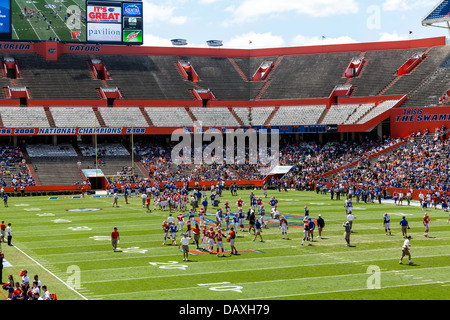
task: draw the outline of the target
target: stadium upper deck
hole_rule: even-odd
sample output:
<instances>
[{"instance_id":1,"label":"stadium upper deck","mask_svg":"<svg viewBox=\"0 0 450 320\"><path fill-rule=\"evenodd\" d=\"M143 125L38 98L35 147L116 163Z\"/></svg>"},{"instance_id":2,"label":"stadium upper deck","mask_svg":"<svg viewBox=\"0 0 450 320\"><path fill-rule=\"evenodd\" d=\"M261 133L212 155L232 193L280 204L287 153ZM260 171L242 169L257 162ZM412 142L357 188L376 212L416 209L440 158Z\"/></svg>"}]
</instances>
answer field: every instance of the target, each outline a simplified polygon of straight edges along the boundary
<instances>
[{"instance_id":1,"label":"stadium upper deck","mask_svg":"<svg viewBox=\"0 0 450 320\"><path fill-rule=\"evenodd\" d=\"M445 37L409 41L250 50L187 48L125 47L102 45L81 45L50 42L17 43L11 42L0 43L0 55L2 63L0 106L0 126L13 129L3 133L13 135L17 128L36 128L26 133L59 134L63 131L39 129L98 127L108 128L133 126L143 128L141 134L168 133L175 127L192 127L195 121L200 120L204 126L216 127L277 126L331 126L341 132L368 131L391 116L392 110L401 107L445 106L450 104L448 74L450 47L445 45ZM74 107L86 107L76 111L83 115L67 123L67 118ZM124 115L132 115L134 124L124 119ZM166 121L175 113L180 116L172 121ZM18 112L17 106L29 106ZM116 134L111 129L104 133Z\"/></svg>"}]
</instances>

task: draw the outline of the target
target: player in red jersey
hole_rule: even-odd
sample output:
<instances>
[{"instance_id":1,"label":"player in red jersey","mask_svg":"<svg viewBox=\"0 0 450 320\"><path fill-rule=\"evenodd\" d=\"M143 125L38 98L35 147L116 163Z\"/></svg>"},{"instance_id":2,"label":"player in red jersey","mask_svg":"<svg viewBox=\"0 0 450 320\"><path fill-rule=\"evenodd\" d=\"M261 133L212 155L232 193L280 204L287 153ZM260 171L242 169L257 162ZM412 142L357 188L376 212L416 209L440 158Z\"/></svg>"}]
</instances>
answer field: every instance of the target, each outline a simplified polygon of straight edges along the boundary
<instances>
[{"instance_id":1,"label":"player in red jersey","mask_svg":"<svg viewBox=\"0 0 450 320\"><path fill-rule=\"evenodd\" d=\"M259 196L256 201L257 209L259 213L261 210L262 203L263 203L261 198Z\"/></svg>"},{"instance_id":2,"label":"player in red jersey","mask_svg":"<svg viewBox=\"0 0 450 320\"><path fill-rule=\"evenodd\" d=\"M187 233L189 238L191 238L191 234L192 228L191 222L188 220L186 224L187 226L186 233Z\"/></svg>"},{"instance_id":3,"label":"player in red jersey","mask_svg":"<svg viewBox=\"0 0 450 320\"><path fill-rule=\"evenodd\" d=\"M180 210L183 212L185 212L187 209L188 197L185 193L182 197Z\"/></svg>"},{"instance_id":4,"label":"player in red jersey","mask_svg":"<svg viewBox=\"0 0 450 320\"><path fill-rule=\"evenodd\" d=\"M423 224L425 228L424 235L426 237L428 237L429 227L429 223L430 225L431 221L429 217L428 213L425 213L423 219Z\"/></svg>"},{"instance_id":5,"label":"player in red jersey","mask_svg":"<svg viewBox=\"0 0 450 320\"><path fill-rule=\"evenodd\" d=\"M225 208L225 212L228 213L230 212L230 206L228 200L226 200L224 204Z\"/></svg>"},{"instance_id":6,"label":"player in red jersey","mask_svg":"<svg viewBox=\"0 0 450 320\"><path fill-rule=\"evenodd\" d=\"M207 227L205 224L202 229L202 241L201 239L202 249L203 251L207 251L208 236L208 232Z\"/></svg>"},{"instance_id":7,"label":"player in red jersey","mask_svg":"<svg viewBox=\"0 0 450 320\"><path fill-rule=\"evenodd\" d=\"M147 194L146 203L147 213L151 213L150 205L151 199L152 198L148 195Z\"/></svg>"},{"instance_id":8,"label":"player in red jersey","mask_svg":"<svg viewBox=\"0 0 450 320\"><path fill-rule=\"evenodd\" d=\"M239 200L237 200L236 204L238 208L238 211L242 211L243 204L244 206L245 204L242 199L243 198L239 198Z\"/></svg>"},{"instance_id":9,"label":"player in red jersey","mask_svg":"<svg viewBox=\"0 0 450 320\"><path fill-rule=\"evenodd\" d=\"M208 250L210 254L213 253L214 246L215 242L215 235L216 237L213 226L212 228L211 226L210 229L207 233L208 239Z\"/></svg>"},{"instance_id":10,"label":"player in red jersey","mask_svg":"<svg viewBox=\"0 0 450 320\"><path fill-rule=\"evenodd\" d=\"M199 211L199 217L200 225L203 225L204 224L204 220L205 212L204 208L201 208Z\"/></svg>"},{"instance_id":11,"label":"player in red jersey","mask_svg":"<svg viewBox=\"0 0 450 320\"><path fill-rule=\"evenodd\" d=\"M167 222L168 221L164 221L162 225L162 228L164 232L164 240L163 245L165 245L166 241L169 237L168 233L169 229L169 226Z\"/></svg>"},{"instance_id":12,"label":"player in red jersey","mask_svg":"<svg viewBox=\"0 0 450 320\"><path fill-rule=\"evenodd\" d=\"M219 249L221 249L223 258L225 256L224 253L223 238L224 236L220 228L219 228L216 234L215 233L215 237L217 248L217 256L219 256Z\"/></svg>"},{"instance_id":13,"label":"player in red jersey","mask_svg":"<svg viewBox=\"0 0 450 320\"><path fill-rule=\"evenodd\" d=\"M280 221L280 227L282 234L282 239L285 239L285 234L286 236L286 238L289 239L289 236L287 232L288 228L288 224L287 220L284 215L282 215Z\"/></svg>"},{"instance_id":14,"label":"player in red jersey","mask_svg":"<svg viewBox=\"0 0 450 320\"><path fill-rule=\"evenodd\" d=\"M195 223L195 225L192 229L192 231L194 235L194 241L196 245L196 249L200 249L199 245L200 241L200 237L201 231L197 223Z\"/></svg>"},{"instance_id":15,"label":"player in red jersey","mask_svg":"<svg viewBox=\"0 0 450 320\"><path fill-rule=\"evenodd\" d=\"M179 228L180 235L181 234L183 234L184 218L184 216L181 212L177 217Z\"/></svg>"}]
</instances>

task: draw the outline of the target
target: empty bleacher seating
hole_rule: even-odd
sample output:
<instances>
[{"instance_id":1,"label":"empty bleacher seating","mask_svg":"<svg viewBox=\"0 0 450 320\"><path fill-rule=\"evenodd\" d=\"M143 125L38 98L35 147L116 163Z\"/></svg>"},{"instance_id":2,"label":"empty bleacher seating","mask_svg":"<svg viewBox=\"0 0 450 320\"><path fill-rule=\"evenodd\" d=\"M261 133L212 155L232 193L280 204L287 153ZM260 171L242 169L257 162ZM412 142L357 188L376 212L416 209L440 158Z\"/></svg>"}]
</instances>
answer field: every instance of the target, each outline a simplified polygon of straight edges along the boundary
<instances>
[{"instance_id":1,"label":"empty bleacher seating","mask_svg":"<svg viewBox=\"0 0 450 320\"><path fill-rule=\"evenodd\" d=\"M8 127L49 127L49 122L43 107L0 107L0 114L3 124L3 126Z\"/></svg>"},{"instance_id":2,"label":"empty bleacher seating","mask_svg":"<svg viewBox=\"0 0 450 320\"><path fill-rule=\"evenodd\" d=\"M350 115L345 124L354 124L356 123L371 110L374 106L374 104L360 104L362 105L358 105L353 113L353 114Z\"/></svg>"},{"instance_id":3,"label":"empty bleacher seating","mask_svg":"<svg viewBox=\"0 0 450 320\"><path fill-rule=\"evenodd\" d=\"M31 97L35 99L98 99L99 96L96 90L99 86L99 80L94 80L87 64L90 55L80 55L64 54L56 61L48 61L34 53L10 53L17 60L22 72L22 78L15 79L17 86L26 86L30 91Z\"/></svg>"},{"instance_id":4,"label":"empty bleacher seating","mask_svg":"<svg viewBox=\"0 0 450 320\"><path fill-rule=\"evenodd\" d=\"M270 84L261 96L260 100L275 99L291 99L314 98L323 98L328 97L335 86L347 82L343 79L343 75L351 58L360 54L353 52L347 52L345 53L323 54L305 55L285 56L279 63L269 76Z\"/></svg>"},{"instance_id":5,"label":"empty bleacher seating","mask_svg":"<svg viewBox=\"0 0 450 320\"><path fill-rule=\"evenodd\" d=\"M442 65L446 61L450 58L450 46L444 46L440 47L431 48L427 54L427 58L420 63L411 73L406 75L402 77L383 93L385 95L408 94L418 87ZM443 89L442 87L443 92L447 91L448 87L448 82Z\"/></svg>"},{"instance_id":6,"label":"empty bleacher seating","mask_svg":"<svg viewBox=\"0 0 450 320\"><path fill-rule=\"evenodd\" d=\"M140 109L136 107L120 107L116 108L106 107L99 107L98 110L106 126L111 127L146 127L149 125L146 120Z\"/></svg>"},{"instance_id":7,"label":"empty bleacher seating","mask_svg":"<svg viewBox=\"0 0 450 320\"><path fill-rule=\"evenodd\" d=\"M185 127L183 126L192 127L193 125L193 121L184 107L147 107L145 109L153 125L157 127Z\"/></svg>"},{"instance_id":8,"label":"empty bleacher seating","mask_svg":"<svg viewBox=\"0 0 450 320\"><path fill-rule=\"evenodd\" d=\"M99 156L106 157L129 157L130 155L129 151L121 144L117 143L103 143L97 145L97 149ZM78 147L84 158L85 157L95 157L95 146L91 144L85 144L81 143L83 144L78 144Z\"/></svg>"},{"instance_id":9,"label":"empty bleacher seating","mask_svg":"<svg viewBox=\"0 0 450 320\"><path fill-rule=\"evenodd\" d=\"M376 96L397 77L397 70L413 55L424 50L422 49L409 49L407 50L394 50L372 51L367 52L364 54L365 62L362 72L359 77L353 78L350 83L357 88L352 96L359 97Z\"/></svg>"},{"instance_id":10,"label":"empty bleacher seating","mask_svg":"<svg viewBox=\"0 0 450 320\"><path fill-rule=\"evenodd\" d=\"M269 124L274 126L293 125L313 125L317 124L326 107L325 105L319 105L317 106L298 106L280 107L271 120Z\"/></svg>"},{"instance_id":11,"label":"empty bleacher seating","mask_svg":"<svg viewBox=\"0 0 450 320\"><path fill-rule=\"evenodd\" d=\"M50 111L54 121L56 127L99 127L100 125L98 120L94 111L91 107L50 107Z\"/></svg>"},{"instance_id":12,"label":"empty bleacher seating","mask_svg":"<svg viewBox=\"0 0 450 320\"><path fill-rule=\"evenodd\" d=\"M58 161L62 158L76 158L79 156L71 144L62 144L60 145L30 145L26 148L28 155L31 159L36 158Z\"/></svg>"},{"instance_id":13,"label":"empty bleacher seating","mask_svg":"<svg viewBox=\"0 0 450 320\"><path fill-rule=\"evenodd\" d=\"M359 124L365 123L371 120L389 110L393 108L398 102L397 100L389 100L381 103L375 107L367 114L358 121Z\"/></svg>"},{"instance_id":14,"label":"empty bleacher seating","mask_svg":"<svg viewBox=\"0 0 450 320\"><path fill-rule=\"evenodd\" d=\"M96 55L95 57L103 61L111 76L111 80L106 80L110 87L118 87L125 99L136 100L192 100L193 98L188 90L194 87L190 82L183 80L176 67L177 57L173 56L150 56L128 55Z\"/></svg>"},{"instance_id":15,"label":"empty bleacher seating","mask_svg":"<svg viewBox=\"0 0 450 320\"><path fill-rule=\"evenodd\" d=\"M189 109L202 126L239 126L238 122L231 113L228 108L219 107L211 108L205 108L195 107Z\"/></svg>"},{"instance_id":16,"label":"empty bleacher seating","mask_svg":"<svg viewBox=\"0 0 450 320\"><path fill-rule=\"evenodd\" d=\"M255 107L251 108L241 107L234 107L233 110L245 126L263 126L270 116L275 109L275 107Z\"/></svg>"},{"instance_id":17,"label":"empty bleacher seating","mask_svg":"<svg viewBox=\"0 0 450 320\"><path fill-rule=\"evenodd\" d=\"M322 121L322 124L338 124L338 125L346 123L348 118L354 113L357 107L357 105L353 105L349 104L350 105L332 105L328 111L326 115Z\"/></svg>"}]
</instances>

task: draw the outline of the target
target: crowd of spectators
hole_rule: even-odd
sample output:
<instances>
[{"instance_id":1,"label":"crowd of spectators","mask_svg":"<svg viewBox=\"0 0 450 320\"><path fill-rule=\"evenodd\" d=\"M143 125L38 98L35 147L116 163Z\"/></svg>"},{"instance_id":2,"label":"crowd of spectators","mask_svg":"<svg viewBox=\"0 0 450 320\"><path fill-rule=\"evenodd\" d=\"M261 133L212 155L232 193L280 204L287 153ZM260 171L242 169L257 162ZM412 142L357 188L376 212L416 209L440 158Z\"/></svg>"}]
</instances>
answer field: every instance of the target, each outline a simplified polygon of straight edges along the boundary
<instances>
[{"instance_id":1,"label":"crowd of spectators","mask_svg":"<svg viewBox=\"0 0 450 320\"><path fill-rule=\"evenodd\" d=\"M365 184L378 185L386 187L413 189L419 189L448 191L450 180L450 169L449 165L450 155L450 141L444 128L436 130L435 134L429 134L427 131L422 134L418 133L410 137L408 142L397 148L394 152L383 154L374 161L364 159L357 166L341 171L333 177L336 180L348 184Z\"/></svg>"},{"instance_id":2,"label":"crowd of spectators","mask_svg":"<svg viewBox=\"0 0 450 320\"><path fill-rule=\"evenodd\" d=\"M364 159L400 141L388 138L383 140L366 138L361 141L351 141L342 143L332 142L322 144L292 141L284 141L280 143L279 154L279 166L292 166L290 172L284 176L284 180L291 180L290 187L294 179L298 185L303 180L309 181L331 171ZM171 161L171 144L164 148L162 144L139 144L135 145L135 154L140 157L142 165L149 171L150 180L157 182L221 181L254 180L263 180L272 169L261 164L248 164L248 148L246 152L246 164L229 164L227 160L217 164L176 164ZM278 184L275 178L269 178L268 185ZM192 160L195 151L192 149ZM225 160L226 154L225 148L224 153ZM236 149L235 155L239 154ZM269 147L268 152L271 152Z\"/></svg>"},{"instance_id":3,"label":"crowd of spectators","mask_svg":"<svg viewBox=\"0 0 450 320\"><path fill-rule=\"evenodd\" d=\"M22 152L19 147L14 147L6 145L0 145L0 185L3 187L14 187L18 189L28 186L35 186L35 181L25 160Z\"/></svg>"}]
</instances>

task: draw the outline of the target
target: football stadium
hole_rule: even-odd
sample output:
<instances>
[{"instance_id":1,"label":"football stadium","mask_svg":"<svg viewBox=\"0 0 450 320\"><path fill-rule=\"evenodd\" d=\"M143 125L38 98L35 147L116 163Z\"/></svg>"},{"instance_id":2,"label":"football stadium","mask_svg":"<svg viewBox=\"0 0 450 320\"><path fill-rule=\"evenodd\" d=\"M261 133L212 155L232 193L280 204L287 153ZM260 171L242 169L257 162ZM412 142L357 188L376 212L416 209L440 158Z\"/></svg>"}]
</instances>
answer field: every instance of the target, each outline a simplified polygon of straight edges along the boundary
<instances>
[{"instance_id":1,"label":"football stadium","mask_svg":"<svg viewBox=\"0 0 450 320\"><path fill-rule=\"evenodd\" d=\"M0 108L1 225L2 285L0 300L207 300L211 301L348 300L449 300L450 223L448 205L450 198L450 50L445 36L395 41L253 49L222 49L220 41L212 41L207 48L182 46L183 39L174 39L173 47L142 46L143 3L136 1L92 1L70 0L62 2L12 0L9 8L10 14L0 42L1 73ZM440 1L422 23L426 25L449 21L450 1ZM260 315L269 312L261 305Z\"/></svg>"}]
</instances>

